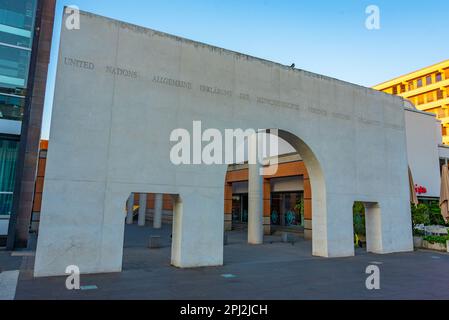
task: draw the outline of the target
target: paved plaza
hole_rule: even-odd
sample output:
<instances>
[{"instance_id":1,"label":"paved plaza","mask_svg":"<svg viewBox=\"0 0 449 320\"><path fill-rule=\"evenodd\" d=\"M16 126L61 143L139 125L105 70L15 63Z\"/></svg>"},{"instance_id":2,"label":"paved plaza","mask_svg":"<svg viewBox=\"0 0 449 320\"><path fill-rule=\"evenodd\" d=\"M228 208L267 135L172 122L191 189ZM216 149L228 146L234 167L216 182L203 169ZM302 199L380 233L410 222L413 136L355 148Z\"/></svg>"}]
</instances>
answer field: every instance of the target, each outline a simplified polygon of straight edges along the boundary
<instances>
[{"instance_id":1,"label":"paved plaza","mask_svg":"<svg viewBox=\"0 0 449 320\"><path fill-rule=\"evenodd\" d=\"M265 237L264 245L254 246L246 244L246 231L234 231L229 233L228 243L225 247L225 265L221 267L190 269L180 269L170 266L170 226L165 225L162 230L155 230L149 227L138 227L134 225L126 227L123 272L115 274L85 275L81 277L81 286L87 290L70 291L65 288L65 277L33 279L32 272L34 257L28 253L17 253L13 257L5 251L0 251L1 272L21 270L15 295L16 299L220 299L228 300L243 299L449 299L449 254L426 251L386 255L367 254L362 250L357 250L356 257L335 259L311 257L311 242L297 238L295 243L282 243L280 236ZM379 265L381 272L381 290L368 291L365 286L365 268L371 264ZM147 249L149 235L161 235L163 248L159 249Z\"/></svg>"}]
</instances>

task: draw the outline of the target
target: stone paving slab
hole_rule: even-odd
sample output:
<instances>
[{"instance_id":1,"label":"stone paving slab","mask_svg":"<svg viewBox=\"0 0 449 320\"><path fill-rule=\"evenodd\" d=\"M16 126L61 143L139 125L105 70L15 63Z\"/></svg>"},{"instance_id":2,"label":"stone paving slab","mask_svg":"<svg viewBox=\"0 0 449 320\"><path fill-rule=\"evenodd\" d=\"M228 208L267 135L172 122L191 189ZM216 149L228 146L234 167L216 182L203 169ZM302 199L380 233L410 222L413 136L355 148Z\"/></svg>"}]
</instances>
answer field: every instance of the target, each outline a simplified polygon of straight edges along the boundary
<instances>
[{"instance_id":1,"label":"stone paving slab","mask_svg":"<svg viewBox=\"0 0 449 320\"><path fill-rule=\"evenodd\" d=\"M0 300L14 300L16 291L17 284L19 276L19 270L16 270L12 271L5 271L1 273L0 274Z\"/></svg>"},{"instance_id":2,"label":"stone paving slab","mask_svg":"<svg viewBox=\"0 0 449 320\"><path fill-rule=\"evenodd\" d=\"M19 270L22 262L22 257L16 256L18 257L13 257L11 256L11 252L9 252L5 250L0 250L0 272L15 270Z\"/></svg>"}]
</instances>

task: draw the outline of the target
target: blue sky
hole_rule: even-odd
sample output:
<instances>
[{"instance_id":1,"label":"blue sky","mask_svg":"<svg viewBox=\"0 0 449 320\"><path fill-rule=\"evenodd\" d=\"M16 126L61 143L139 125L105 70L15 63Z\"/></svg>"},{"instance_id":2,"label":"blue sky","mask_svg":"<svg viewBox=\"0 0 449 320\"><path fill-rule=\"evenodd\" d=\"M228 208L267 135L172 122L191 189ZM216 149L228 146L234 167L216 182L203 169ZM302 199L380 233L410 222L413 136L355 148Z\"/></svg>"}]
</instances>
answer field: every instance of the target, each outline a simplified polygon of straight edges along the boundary
<instances>
[{"instance_id":1,"label":"blue sky","mask_svg":"<svg viewBox=\"0 0 449 320\"><path fill-rule=\"evenodd\" d=\"M67 5L77 5L80 9L195 40L289 65L295 63L296 67L365 86L371 86L428 65L449 59L449 40L447 42L449 1L443 0L412 1L408 0L299 0L293 1L279 0L104 0L58 0L54 33L46 96L42 137L48 139L53 98L56 64L63 7ZM380 8L381 30L369 30L365 28L366 15L365 10L368 5L376 5Z\"/></svg>"}]
</instances>

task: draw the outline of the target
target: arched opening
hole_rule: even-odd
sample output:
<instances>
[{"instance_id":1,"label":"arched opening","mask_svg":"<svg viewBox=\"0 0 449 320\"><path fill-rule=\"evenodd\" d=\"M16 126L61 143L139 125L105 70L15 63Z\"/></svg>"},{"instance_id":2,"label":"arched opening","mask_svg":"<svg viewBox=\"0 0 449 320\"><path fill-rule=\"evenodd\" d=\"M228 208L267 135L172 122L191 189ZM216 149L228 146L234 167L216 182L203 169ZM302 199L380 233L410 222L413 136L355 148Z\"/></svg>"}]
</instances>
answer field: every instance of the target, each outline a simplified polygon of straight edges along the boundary
<instances>
[{"instance_id":1,"label":"arched opening","mask_svg":"<svg viewBox=\"0 0 449 320\"><path fill-rule=\"evenodd\" d=\"M261 140L268 141L273 138L278 140L278 147L274 154L259 151L259 158L263 163L263 178L257 179L256 184L262 184L256 189L259 194L251 194L250 186L254 183L250 171L251 166L248 162L249 155L245 155L245 162L229 165L226 174L224 186L224 212L225 242L228 237L243 239L241 233L251 232L251 213L251 202L262 202L261 209L262 213L262 225L263 234L268 242L273 242L273 236L277 236L279 241L288 241L298 239L312 240L312 208L314 203L316 208L317 222L323 221L322 215L325 208L325 185L321 167L313 152L305 142L290 132L283 130L272 129L263 131L269 137ZM245 142L245 151L251 148L247 145L249 138ZM315 252L322 254L318 247ZM247 241L251 243L250 234Z\"/></svg>"},{"instance_id":2,"label":"arched opening","mask_svg":"<svg viewBox=\"0 0 449 320\"><path fill-rule=\"evenodd\" d=\"M285 130L279 130L279 136L290 144L299 154L304 164L308 175L310 186L310 196L309 200L310 206L310 221L306 227L310 227L310 237L312 240L312 255L329 257L328 246L327 231L327 211L326 186L324 174L320 162L315 153L307 143L295 135ZM308 205L306 201L304 205Z\"/></svg>"}]
</instances>

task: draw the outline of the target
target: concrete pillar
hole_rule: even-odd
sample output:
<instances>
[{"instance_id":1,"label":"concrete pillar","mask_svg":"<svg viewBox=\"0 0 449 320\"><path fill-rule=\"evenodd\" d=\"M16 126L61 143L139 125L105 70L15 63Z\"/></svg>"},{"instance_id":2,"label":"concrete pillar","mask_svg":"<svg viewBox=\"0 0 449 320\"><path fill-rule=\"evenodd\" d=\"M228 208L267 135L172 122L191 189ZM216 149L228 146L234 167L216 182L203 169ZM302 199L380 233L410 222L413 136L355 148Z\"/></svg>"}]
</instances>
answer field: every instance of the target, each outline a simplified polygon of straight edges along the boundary
<instances>
[{"instance_id":1,"label":"concrete pillar","mask_svg":"<svg viewBox=\"0 0 449 320\"><path fill-rule=\"evenodd\" d=\"M127 201L127 212L126 223L129 224L133 224L133 215L134 197L134 192L133 194L132 192Z\"/></svg>"},{"instance_id":2,"label":"concrete pillar","mask_svg":"<svg viewBox=\"0 0 449 320\"><path fill-rule=\"evenodd\" d=\"M153 215L153 228L158 229L160 229L162 226L162 220L163 200L163 194L155 194L154 214Z\"/></svg>"},{"instance_id":3,"label":"concrete pillar","mask_svg":"<svg viewBox=\"0 0 449 320\"><path fill-rule=\"evenodd\" d=\"M139 204L138 221L138 225L141 226L145 226L146 213L147 203L147 194L145 193L141 193L139 196Z\"/></svg>"},{"instance_id":4,"label":"concrete pillar","mask_svg":"<svg viewBox=\"0 0 449 320\"><path fill-rule=\"evenodd\" d=\"M313 189L313 211L312 227L313 231L312 246L312 251L314 256L327 257L347 257L354 256L353 212L353 206L354 202L350 196L332 195L326 194L322 188L317 189Z\"/></svg>"},{"instance_id":5,"label":"concrete pillar","mask_svg":"<svg viewBox=\"0 0 449 320\"><path fill-rule=\"evenodd\" d=\"M367 252L376 253L380 254L383 253L382 232L381 210L378 203L364 203L365 209L366 238Z\"/></svg>"},{"instance_id":6,"label":"concrete pillar","mask_svg":"<svg viewBox=\"0 0 449 320\"><path fill-rule=\"evenodd\" d=\"M175 197L174 215L172 230L173 238L172 237L171 265L181 268L203 267L210 266L218 266L223 264L223 244L224 238L223 234L224 222L223 217L220 213L223 209L223 192L218 188L215 190L210 190L210 193L204 194L187 190L188 194L183 198L179 197ZM208 208L201 216L200 224L197 213L200 212L201 208Z\"/></svg>"},{"instance_id":7,"label":"concrete pillar","mask_svg":"<svg viewBox=\"0 0 449 320\"><path fill-rule=\"evenodd\" d=\"M263 177L261 174L261 166L257 158L258 150L257 135L253 135L248 138L249 149L248 192L248 244L263 244Z\"/></svg>"}]
</instances>

